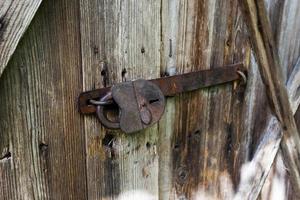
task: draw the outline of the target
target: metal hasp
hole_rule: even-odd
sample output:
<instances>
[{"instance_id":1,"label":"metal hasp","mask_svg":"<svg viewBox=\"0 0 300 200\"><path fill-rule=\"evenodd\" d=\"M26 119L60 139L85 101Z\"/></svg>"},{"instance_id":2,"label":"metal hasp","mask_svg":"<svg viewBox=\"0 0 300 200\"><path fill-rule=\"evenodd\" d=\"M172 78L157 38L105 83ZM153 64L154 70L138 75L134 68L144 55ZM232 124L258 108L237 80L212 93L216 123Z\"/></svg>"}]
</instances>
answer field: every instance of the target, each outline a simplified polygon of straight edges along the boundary
<instances>
[{"instance_id":1,"label":"metal hasp","mask_svg":"<svg viewBox=\"0 0 300 200\"><path fill-rule=\"evenodd\" d=\"M146 128L154 124L159 121L164 112L165 104L165 97L172 96L184 92L191 91L203 88L226 83L245 77L244 69L242 63L210 69L211 70L204 70L178 75L149 80L138 79L138 80L119 83L111 87L108 87L86 92L80 94L79 99L79 111L83 114L89 114L96 113L101 123L106 127L112 129L120 129L126 133L132 133ZM113 118L111 113L114 113Z\"/></svg>"}]
</instances>

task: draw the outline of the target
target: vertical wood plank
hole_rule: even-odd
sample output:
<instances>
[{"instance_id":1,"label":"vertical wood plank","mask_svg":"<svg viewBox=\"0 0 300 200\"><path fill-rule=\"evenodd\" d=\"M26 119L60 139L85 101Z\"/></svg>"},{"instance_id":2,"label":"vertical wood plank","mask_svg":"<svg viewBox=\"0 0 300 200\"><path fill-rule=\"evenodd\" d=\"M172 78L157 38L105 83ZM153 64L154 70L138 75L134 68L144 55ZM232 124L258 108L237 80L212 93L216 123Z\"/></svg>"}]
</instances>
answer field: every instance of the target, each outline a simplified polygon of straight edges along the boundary
<instances>
[{"instance_id":1,"label":"vertical wood plank","mask_svg":"<svg viewBox=\"0 0 300 200\"><path fill-rule=\"evenodd\" d=\"M124 1L116 0L112 1L104 0L97 0L87 1L81 0L81 25L82 65L84 90L89 90L98 87L108 86L120 82L140 78L146 79L159 77L160 73L160 8L161 2L158 0L150 1L144 0ZM93 116L85 118L85 126L88 178L87 182L88 186L88 195L89 199L113 199L129 191L136 192L140 190L144 190L156 197L158 196L158 154L157 156L158 130L157 125L144 131L128 135L116 131L112 132L101 127L98 121Z\"/></svg>"},{"instance_id":2,"label":"vertical wood plank","mask_svg":"<svg viewBox=\"0 0 300 200\"><path fill-rule=\"evenodd\" d=\"M180 96L168 101L167 113L160 124L161 145L168 144L160 148L160 176L167 176L160 179L160 198L165 199L192 199L197 193L200 198L229 198L233 191L231 176L240 169L231 159L225 160L233 154L236 160L242 157L236 151L240 148L239 144L242 136L240 131L233 129L233 118L232 111L241 112L239 106L233 106L231 102L237 102L235 91L231 84L180 95ZM243 30L240 14L237 8L237 1L164 1L162 9L162 28L163 44L162 71L169 75L191 71L219 66L235 62L243 62L249 60L249 46ZM170 113L175 109L175 114ZM229 185L224 184L228 181Z\"/></svg>"},{"instance_id":3,"label":"vertical wood plank","mask_svg":"<svg viewBox=\"0 0 300 200\"><path fill-rule=\"evenodd\" d=\"M9 189L15 194L11 199L86 199L85 137L84 139L83 118L77 113L76 97L82 90L79 17L79 1L58 1L45 1L42 5L28 31L25 35L1 80L0 115L2 127L7 127L1 130L0 138L8 138L8 147L11 154L11 166L1 173L8 175L14 178L13 182L14 186Z\"/></svg>"},{"instance_id":4,"label":"vertical wood plank","mask_svg":"<svg viewBox=\"0 0 300 200\"><path fill-rule=\"evenodd\" d=\"M203 152L204 145L200 143L206 134L201 130L197 131L197 127L188 128L188 124L198 120L200 124L205 124L205 119L208 113L202 112L203 108L208 101L208 91L204 90L199 92L184 94L171 100L168 99L168 105L166 113L174 111L173 118L168 114L164 120L173 120L162 126L163 120L160 124L160 130L164 137L162 142L169 145L165 148L161 142L160 155L160 177L166 177L160 179L160 187L162 187L160 196L166 199L174 199L176 198L187 199L191 198L192 193L195 189L200 181L200 177L206 175L201 173L206 158L201 159L197 164L195 157L198 157L200 153L200 148ZM163 1L162 13L163 37L164 41L163 48L162 69L166 75L174 75L174 73L182 73L200 69L209 68L212 40L213 25L215 1ZM189 112L191 104L195 106L191 109L201 113L201 115L193 114ZM193 56L195 53L199 58L195 63ZM188 140L188 134L193 135L193 140ZM169 167L164 166L169 159ZM197 106L197 102L201 102L201 105ZM186 130L188 129L196 129L194 130ZM207 11L210 10L211 14Z\"/></svg>"}]
</instances>

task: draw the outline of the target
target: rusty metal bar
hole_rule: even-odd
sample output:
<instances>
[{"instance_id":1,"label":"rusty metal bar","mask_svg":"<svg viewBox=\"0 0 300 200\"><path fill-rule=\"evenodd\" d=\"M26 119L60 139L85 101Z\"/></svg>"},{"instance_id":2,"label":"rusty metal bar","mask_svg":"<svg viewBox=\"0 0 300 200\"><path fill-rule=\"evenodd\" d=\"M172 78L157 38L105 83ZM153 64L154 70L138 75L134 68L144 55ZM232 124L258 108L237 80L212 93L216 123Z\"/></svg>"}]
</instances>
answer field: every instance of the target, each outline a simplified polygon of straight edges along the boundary
<instances>
[{"instance_id":1,"label":"rusty metal bar","mask_svg":"<svg viewBox=\"0 0 300 200\"><path fill-rule=\"evenodd\" d=\"M176 75L149 80L159 86L162 92L166 96L174 96L179 93L191 91L199 89L229 82L242 78L237 71L244 71L243 64L233 64L235 65L230 65L211 69L192 72L184 74ZM107 87L98 89L81 93L78 99L80 113L85 114L91 114L96 112L96 105L94 105L89 101L94 100L99 100L109 92L111 91L111 87Z\"/></svg>"}]
</instances>

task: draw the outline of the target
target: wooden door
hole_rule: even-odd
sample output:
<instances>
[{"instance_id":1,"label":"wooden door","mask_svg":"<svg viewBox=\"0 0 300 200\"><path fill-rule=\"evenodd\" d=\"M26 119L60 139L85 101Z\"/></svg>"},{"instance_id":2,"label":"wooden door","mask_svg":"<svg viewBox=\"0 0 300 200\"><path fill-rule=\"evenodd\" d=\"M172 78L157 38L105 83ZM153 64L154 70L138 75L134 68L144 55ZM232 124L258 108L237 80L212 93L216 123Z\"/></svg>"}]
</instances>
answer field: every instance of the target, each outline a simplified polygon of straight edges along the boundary
<instances>
[{"instance_id":1,"label":"wooden door","mask_svg":"<svg viewBox=\"0 0 300 200\"><path fill-rule=\"evenodd\" d=\"M256 170L252 162L263 144L264 129L271 113L265 91L251 47L247 30L238 0L88 0L58 0L48 1L44 0L18 46L0 79L0 199L135 199L222 199L254 199L258 196L263 199L274 199L272 190L276 185L272 178L278 178L283 197L293 199L293 193L289 185L289 179L283 167L281 152L277 156L277 161L269 178L270 184L265 186L261 192L260 178L246 179L245 172ZM81 92L139 78L149 79L216 67L234 63L243 63L248 70L248 78L246 87L236 82L199 90L167 98L166 110L160 122L148 129L132 134L127 135L119 131L113 131L103 128L95 116L85 116L78 114L77 97ZM296 0L266 1L277 46L286 78L291 74L299 55L299 38L300 24L296 22L300 5ZM263 167L259 173L265 176Z\"/></svg>"}]
</instances>

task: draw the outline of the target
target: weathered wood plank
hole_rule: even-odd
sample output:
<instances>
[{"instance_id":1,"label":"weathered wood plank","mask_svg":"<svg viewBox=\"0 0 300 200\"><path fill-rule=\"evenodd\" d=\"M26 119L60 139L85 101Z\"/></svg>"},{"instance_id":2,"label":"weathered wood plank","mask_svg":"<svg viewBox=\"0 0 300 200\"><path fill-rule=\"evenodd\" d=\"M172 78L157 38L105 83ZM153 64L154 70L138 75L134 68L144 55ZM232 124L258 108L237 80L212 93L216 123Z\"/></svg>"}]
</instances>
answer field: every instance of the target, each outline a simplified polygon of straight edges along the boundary
<instances>
[{"instance_id":1,"label":"weathered wood plank","mask_svg":"<svg viewBox=\"0 0 300 200\"><path fill-rule=\"evenodd\" d=\"M300 103L300 95L299 91L300 83L300 57L299 57L295 66L294 66L292 71L286 84L288 89L289 99L293 113L295 114L299 107Z\"/></svg>"},{"instance_id":2,"label":"weathered wood plank","mask_svg":"<svg viewBox=\"0 0 300 200\"><path fill-rule=\"evenodd\" d=\"M300 5L299 1L295 0L264 0L267 8L272 28L272 30L275 40L275 44L278 52L281 65L283 73L284 81L288 80L291 73L298 60L300 52L300 38L298 37L300 30L300 26L297 19L300 17L299 8L300 10Z\"/></svg>"},{"instance_id":3,"label":"weathered wood plank","mask_svg":"<svg viewBox=\"0 0 300 200\"><path fill-rule=\"evenodd\" d=\"M10 58L15 50L20 39L24 33L30 23L38 8L42 0L25 0L21 1L7 0L1 0L0 3L0 77Z\"/></svg>"},{"instance_id":4,"label":"weathered wood plank","mask_svg":"<svg viewBox=\"0 0 300 200\"><path fill-rule=\"evenodd\" d=\"M295 13L297 1L286 3L286 1L271 1L265 0L269 11L269 15L271 20L273 32L275 35L277 48L280 56L285 78L288 74L292 65L293 66L299 55L293 53L299 48L297 40L299 39L293 36L297 35L297 28L290 32L284 34L284 37L279 37L282 33L287 31L287 27L296 27L294 23L298 17ZM278 125L271 126L271 121L267 121L268 126L263 129L257 129L253 131L258 133L258 139L253 138L252 140L258 140L263 137L264 139L258 142L259 148L255 150L256 152L254 157L251 161L251 164L247 163L243 170L249 170L246 166L251 166L254 168L259 165L256 162L265 164L255 170L251 170L253 173L248 173L247 180L242 181L239 186L239 191L236 196L243 199L246 199L256 198L268 174L266 171L271 168L272 162L268 163L268 160L272 161L272 160L276 154L276 149L272 155L273 148L268 148L273 144L275 148L278 147L278 136L280 132L276 132L271 133L267 131L269 126L270 131L272 126L274 130L278 130ZM282 166L280 157L281 153L280 151L277 160L272 167L273 168L268 177L267 184L264 185L263 191L261 197L262 199L277 198L279 194L283 196L287 195L288 183L286 179L286 169ZM251 92L246 96L260 98L258 102L262 107L266 107L263 102L264 96L264 90L262 90L261 81L259 75L254 69L257 69L256 62L253 58L252 60L251 68L255 73L249 74L249 80L254 83L247 84L256 89L256 91ZM272 119L269 109L262 109L265 110L255 117L257 119ZM255 121L248 120L249 122L249 129L257 125L259 123L262 128L265 122L255 123ZM255 107L250 107L247 109L255 113ZM294 42L279 42L283 39L286 41L295 40ZM290 77L290 80L297 80L297 79ZM294 105L292 102L292 109L294 109ZM256 76L257 80L253 82ZM281 186L278 188L278 183ZM273 187L277 187L276 189L271 188Z\"/></svg>"},{"instance_id":5,"label":"weathered wood plank","mask_svg":"<svg viewBox=\"0 0 300 200\"><path fill-rule=\"evenodd\" d=\"M266 182L262 189L262 198L265 199L271 198L272 199L278 197L276 193L281 194L284 199L289 199L289 192L294 197L294 192L290 186L290 177L288 174L288 170L285 165L282 161L283 160L283 156L280 150L277 155L276 159L272 165L272 160L269 161L269 163L265 163L260 171L260 173L256 173L257 178L262 182L258 185L253 184L253 187L258 189L256 189L257 193L261 188L264 181L266 178ZM299 81L300 79L300 59L299 58L287 82L287 87L289 95L289 99L292 109L292 110L295 115L300 103L300 98L299 94L298 89L300 85ZM276 149L279 148L278 144L280 143L281 129L278 128L273 131L270 127L270 123L268 123L267 128L265 132L267 140L261 142L261 148L256 151L266 152L265 153L269 159L274 158L276 154ZM274 144L273 150L271 150L275 152L268 152L265 147L267 141L270 144ZM268 174L268 171L271 166L272 168L267 178L267 180L265 175L258 178L258 176L262 173ZM281 191L280 191L275 187L279 187ZM261 160L265 159L262 156Z\"/></svg>"},{"instance_id":6,"label":"weathered wood plank","mask_svg":"<svg viewBox=\"0 0 300 200\"><path fill-rule=\"evenodd\" d=\"M2 156L0 162L0 195L3 200L7 200L16 199L16 191L11 189L14 188L15 188L15 176L9 172L11 172L12 163L11 160L11 156L10 156L7 151L5 157Z\"/></svg>"},{"instance_id":7,"label":"weathered wood plank","mask_svg":"<svg viewBox=\"0 0 300 200\"><path fill-rule=\"evenodd\" d=\"M1 120L0 141L4 138L6 144L1 147L1 152L5 146L11 154L9 161L0 162L2 175L9 176L3 183L0 179L2 190L9 188L13 195L6 197L11 199L86 199L86 180L84 124L83 118L77 112L76 98L82 90L80 39L79 14L79 1L58 0L43 2L36 16L19 45L0 81L0 116ZM7 162L11 163L9 167L4 166Z\"/></svg>"},{"instance_id":8,"label":"weathered wood plank","mask_svg":"<svg viewBox=\"0 0 300 200\"><path fill-rule=\"evenodd\" d=\"M162 71L169 75L176 73L182 73L194 70L196 67L204 69L209 67L212 42L213 22L215 3L214 1L199 2L195 1L163 1L162 13L165 14L162 21L163 29L163 37L164 41L162 63ZM193 95L193 104L191 102L191 94L184 94L179 97L175 97L174 101L175 105L168 107L167 112L172 112L171 108L175 110L173 121L169 122L166 127L160 125L161 131L167 133L165 139L164 143L168 144L168 148L160 147L160 154L166 157L160 157L160 163L164 164L164 160L169 161L170 166L166 166L160 165L160 169L168 168L159 176L168 175L166 180L161 179L160 184L166 188L165 191L161 190L160 196L165 196L166 199L174 199L179 198L186 199L191 198L193 192L197 192L197 186L201 170L199 164L194 163L193 165L186 160L188 148L190 148L189 154L192 155L192 146L188 142L188 134L193 134L197 130L187 130L188 122L192 114L188 112L190 104L195 106L191 109L201 112L201 105L197 106L196 102L202 101L204 106L208 100L208 91L201 91L203 97L198 93ZM190 142L196 141L192 144L198 148L193 148L196 155L192 156L197 158L200 153L200 147L205 148L205 146L199 144L201 140L201 134L199 130L199 134ZM191 51L191 47L195 45L197 40L198 48L200 52L197 54L199 57L198 63L200 66L193 67L196 63L192 61ZM202 114L204 119L207 114L203 112L198 116L193 113L194 120L201 122L199 118ZM197 174L194 181L190 177ZM171 153L165 155L163 154L166 150ZM208 14L207 8L211 10L211 14ZM193 162L194 159L190 158L188 161ZM171 128L172 132L166 132ZM181 155L181 151L185 153L185 155ZM192 165L194 168L193 172L191 171ZM207 54L202 53L205 49ZM207 31L200 31L207 28ZM197 32L194 28L197 27ZM193 187L187 187L193 185ZM172 102L167 103L172 104Z\"/></svg>"},{"instance_id":9,"label":"weathered wood plank","mask_svg":"<svg viewBox=\"0 0 300 200\"><path fill-rule=\"evenodd\" d=\"M250 99L243 100L243 96L236 86L227 85L181 95L177 97L168 99L165 113L159 125L143 132L127 136L104 129L93 116L78 117L75 102L76 96L82 89L87 90L137 78L153 78L212 67L218 65L242 62L248 65L250 49L245 38L245 30L236 1L182 1L178 0L166 1L119 1L97 0L89 1L79 0L72 2L68 1L45 3L13 59L8 70L0 81L5 84L0 87L1 98L0 116L2 120L0 124L0 195L7 199L41 198L67 199L114 199L122 193L122 198L128 199L130 195L127 191L142 194L138 190L145 190L158 199L190 198L197 193L201 195L197 198L211 198L233 199L240 178L239 173L242 163L250 159L253 127L246 123L253 123L257 113L244 112L249 105L262 109L265 104L257 105L264 97L246 96ZM246 91L253 90L262 91L260 87L251 88L250 79Z\"/></svg>"},{"instance_id":10,"label":"weathered wood plank","mask_svg":"<svg viewBox=\"0 0 300 200\"><path fill-rule=\"evenodd\" d=\"M160 159L160 182L160 199L191 199L197 194L204 198L224 198L230 193L226 191L226 187L233 189L224 182L221 175L225 174L230 179L235 170L239 170L238 165L227 158L230 154L234 154L232 157L238 160L239 156L235 151L239 146L239 133L231 128L233 116L232 110L240 112L238 106L233 107L232 103L236 101L237 95L233 95L232 84L222 86L180 95L168 101L167 112L159 126L161 134L160 144L165 146L159 147ZM249 47L242 30L240 16L237 6L237 1L163 1L162 8L162 34L163 38L162 67L162 72L169 75L207 68L235 62L242 62L249 59ZM226 151L232 145L233 152ZM234 138L233 142L230 138Z\"/></svg>"},{"instance_id":11,"label":"weathered wood plank","mask_svg":"<svg viewBox=\"0 0 300 200\"><path fill-rule=\"evenodd\" d=\"M160 10L161 0L156 0L152 1L144 0L125 1L117 0L112 1L104 0L95 0L89 1L81 0L81 31L83 86L84 90L89 90L95 88L111 85L123 81L140 78L156 78L160 76ZM112 132L101 127L99 122L93 117L85 117L85 128L87 159L87 167L88 175L87 182L89 199L114 199L120 195L128 195L128 191L134 193L143 189L158 199L158 156L157 152L158 140L158 129L156 125L149 129L134 134L126 135L124 133Z\"/></svg>"},{"instance_id":12,"label":"weathered wood plank","mask_svg":"<svg viewBox=\"0 0 300 200\"><path fill-rule=\"evenodd\" d=\"M275 2L273 1L267 1L270 6L268 7L276 7L269 11L271 18L272 28L277 30L273 30L276 39L276 43L279 54L281 65L283 68L284 76L292 76L291 70L294 70L293 66L297 67L300 65L296 63L300 55L300 40L298 36L300 32L300 27L298 21L300 14L298 11L300 8L300 2L296 0L286 0L284 1ZM273 164L272 169L267 179L262 191L262 197L275 198L277 197L277 192L279 192L288 199L293 197L293 192L290 186L288 173L285 166L281 163L283 159L282 158L282 152L280 151L277 156L276 163ZM294 106L300 105L295 101L297 101L297 94L293 94L289 94L291 105L293 110L295 110ZM297 125L299 125L299 109L294 116L296 120ZM298 80L294 77L290 77L289 80ZM279 184L281 192L277 190ZM291 90L297 93L297 90L293 89ZM293 99L290 98L295 95L296 95ZM294 87L298 86L294 83Z\"/></svg>"},{"instance_id":13,"label":"weathered wood plank","mask_svg":"<svg viewBox=\"0 0 300 200\"><path fill-rule=\"evenodd\" d=\"M282 130L279 121L269 112L267 118L268 119L266 127L261 134L262 138L260 143L251 162L245 164L241 170L241 173L243 173L237 193L234 199L256 199L258 196L262 188L272 166L276 155L279 148L282 135ZM295 113L300 103L299 101L300 97L297 93L297 89L300 85L299 83L300 75L300 60L295 68L294 68L288 81L287 87L290 98L291 105L293 113ZM268 190L263 192L262 198L265 199L272 198L271 193L267 193L272 191ZM277 170L282 170L281 157L278 161L279 169ZM285 185L284 181L281 186L281 187ZM255 68L255 65L251 66ZM284 188L282 188L284 192Z\"/></svg>"},{"instance_id":14,"label":"weathered wood plank","mask_svg":"<svg viewBox=\"0 0 300 200\"><path fill-rule=\"evenodd\" d=\"M270 199L283 197L288 199L287 192L289 189L289 184L286 169L282 164L281 152L277 155L276 162L272 165L272 161L277 151L269 147L273 144L275 148L279 147L277 142L280 132L274 132L272 133L265 131L272 128L278 131L278 125L270 126L275 123L271 116L271 113L265 102L266 99L264 87L262 84L255 59L251 59L251 64L247 87L254 88L250 91L246 91L246 99L252 99L246 111L255 117L253 120L251 116L247 121L246 129L250 130L252 136L250 145L246 147L251 151L255 152L254 157L250 155L249 163L246 163L241 170L242 177L241 180L236 198L245 199L256 199L263 185L261 197L263 199ZM298 17L296 12L299 2L294 0L290 1L270 0L265 1L268 10L273 32L276 39L276 44L283 69L284 77L289 76L291 67L296 61L299 55L296 53L300 47L298 43L299 38L294 36L298 35L298 24L294 24ZM254 173L246 172L250 170L247 166L248 166L256 169L250 171ZM271 165L272 169L269 175L267 172ZM257 163L265 164L258 168L254 167L260 165ZM297 79L290 77L290 80L297 80ZM272 119L274 123L267 120ZM292 110L294 106L292 102ZM266 180L267 174L269 178ZM290 30L294 27L293 31ZM270 163L267 162L269 159Z\"/></svg>"},{"instance_id":15,"label":"weathered wood plank","mask_svg":"<svg viewBox=\"0 0 300 200\"><path fill-rule=\"evenodd\" d=\"M262 78L266 86L268 95L275 113L283 128L283 141L282 145L287 165L292 175L292 181L295 193L300 194L300 178L299 174L300 164L297 158L300 151L300 140L295 122L288 99L288 95L285 86L277 52L271 30L271 26L267 16L265 6L263 1L248 0L246 1L239 1L243 8L244 18L248 26L248 29L251 35L250 39L255 52L256 57L259 63L259 66Z\"/></svg>"}]
</instances>

